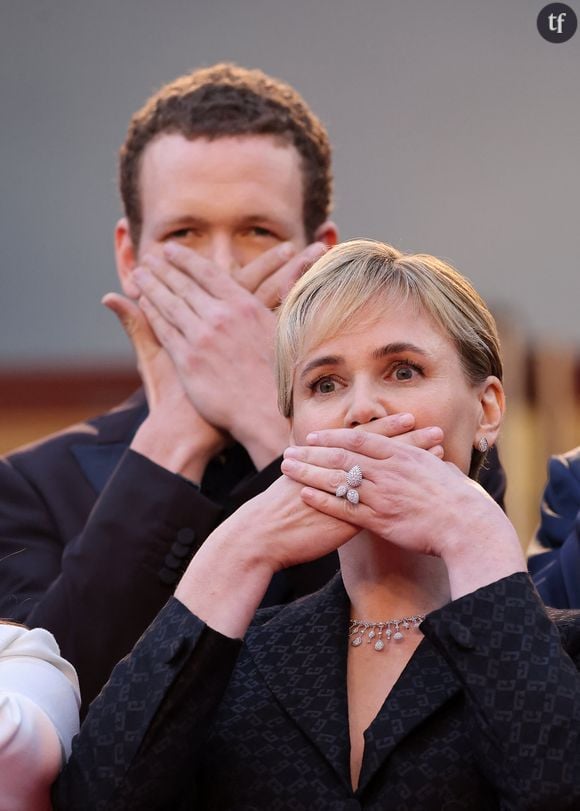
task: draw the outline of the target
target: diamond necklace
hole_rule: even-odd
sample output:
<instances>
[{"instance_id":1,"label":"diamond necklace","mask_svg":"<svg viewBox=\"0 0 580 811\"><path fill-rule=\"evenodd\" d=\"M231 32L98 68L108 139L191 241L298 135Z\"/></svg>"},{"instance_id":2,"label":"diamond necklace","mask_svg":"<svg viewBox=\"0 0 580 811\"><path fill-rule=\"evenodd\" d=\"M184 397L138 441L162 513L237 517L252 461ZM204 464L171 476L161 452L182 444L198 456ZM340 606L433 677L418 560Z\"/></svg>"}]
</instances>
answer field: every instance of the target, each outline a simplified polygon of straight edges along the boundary
<instances>
[{"instance_id":1,"label":"diamond necklace","mask_svg":"<svg viewBox=\"0 0 580 811\"><path fill-rule=\"evenodd\" d=\"M424 615L415 615L398 619L378 622L370 622L359 620L350 620L348 635L352 646L357 647L363 643L365 635L368 644L374 643L374 649L381 652L385 646L385 641L393 640L399 642L404 639L404 631L411 629L418 629L421 622L425 619Z\"/></svg>"}]
</instances>

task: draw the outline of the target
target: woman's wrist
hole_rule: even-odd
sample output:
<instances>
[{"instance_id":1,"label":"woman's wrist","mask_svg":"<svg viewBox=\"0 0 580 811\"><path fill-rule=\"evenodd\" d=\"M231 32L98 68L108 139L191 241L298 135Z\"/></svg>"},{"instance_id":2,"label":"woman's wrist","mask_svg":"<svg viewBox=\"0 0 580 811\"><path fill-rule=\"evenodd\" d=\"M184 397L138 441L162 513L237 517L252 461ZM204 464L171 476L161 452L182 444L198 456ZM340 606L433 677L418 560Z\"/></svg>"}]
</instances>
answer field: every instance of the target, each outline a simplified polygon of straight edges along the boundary
<instances>
[{"instance_id":1,"label":"woman's wrist","mask_svg":"<svg viewBox=\"0 0 580 811\"><path fill-rule=\"evenodd\" d=\"M506 518L505 523L498 526L491 522L465 532L462 538L445 545L442 556L448 571L451 598L456 599L509 575L526 570L525 558L517 534Z\"/></svg>"},{"instance_id":2,"label":"woman's wrist","mask_svg":"<svg viewBox=\"0 0 580 811\"><path fill-rule=\"evenodd\" d=\"M177 587L175 595L188 609L215 630L230 638L242 638L263 598L274 572L265 557L260 554L259 545L246 538L236 527L237 521L230 519L215 530L209 537L192 560Z\"/></svg>"}]
</instances>

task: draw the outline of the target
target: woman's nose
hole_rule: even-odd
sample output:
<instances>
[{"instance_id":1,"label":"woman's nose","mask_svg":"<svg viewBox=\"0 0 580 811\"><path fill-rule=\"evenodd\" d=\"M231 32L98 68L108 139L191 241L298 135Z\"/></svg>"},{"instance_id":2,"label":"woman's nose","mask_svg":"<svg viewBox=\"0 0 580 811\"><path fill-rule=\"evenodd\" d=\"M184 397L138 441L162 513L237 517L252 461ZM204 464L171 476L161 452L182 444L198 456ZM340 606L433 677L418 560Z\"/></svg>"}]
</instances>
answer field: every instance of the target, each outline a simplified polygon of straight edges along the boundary
<instances>
[{"instance_id":1,"label":"woman's nose","mask_svg":"<svg viewBox=\"0 0 580 811\"><path fill-rule=\"evenodd\" d=\"M385 416L389 413L385 402L375 394L368 392L353 392L353 398L345 416L345 427L353 428L358 425L365 424Z\"/></svg>"}]
</instances>

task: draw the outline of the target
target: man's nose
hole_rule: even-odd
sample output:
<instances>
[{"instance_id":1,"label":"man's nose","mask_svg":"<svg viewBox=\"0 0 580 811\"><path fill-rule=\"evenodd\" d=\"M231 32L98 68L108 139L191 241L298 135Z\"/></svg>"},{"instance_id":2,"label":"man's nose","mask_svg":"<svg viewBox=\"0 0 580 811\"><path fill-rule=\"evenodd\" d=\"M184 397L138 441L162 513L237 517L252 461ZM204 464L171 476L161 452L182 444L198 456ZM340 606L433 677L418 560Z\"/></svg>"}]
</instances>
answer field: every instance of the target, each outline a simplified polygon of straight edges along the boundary
<instances>
[{"instance_id":1,"label":"man's nose","mask_svg":"<svg viewBox=\"0 0 580 811\"><path fill-rule=\"evenodd\" d=\"M208 241L205 253L207 258L224 271L232 274L241 267L240 258L237 253L234 242L228 235L219 235Z\"/></svg>"}]
</instances>

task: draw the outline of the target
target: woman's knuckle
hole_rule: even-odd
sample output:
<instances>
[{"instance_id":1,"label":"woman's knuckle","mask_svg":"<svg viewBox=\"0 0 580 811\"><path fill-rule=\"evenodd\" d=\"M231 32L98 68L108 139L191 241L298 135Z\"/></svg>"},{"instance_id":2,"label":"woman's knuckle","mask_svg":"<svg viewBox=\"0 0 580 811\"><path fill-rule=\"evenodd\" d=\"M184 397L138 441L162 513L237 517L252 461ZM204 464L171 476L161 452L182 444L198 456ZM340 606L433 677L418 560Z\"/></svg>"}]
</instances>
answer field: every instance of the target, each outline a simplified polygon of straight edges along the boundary
<instances>
[{"instance_id":1,"label":"woman's knuckle","mask_svg":"<svg viewBox=\"0 0 580 811\"><path fill-rule=\"evenodd\" d=\"M350 443L351 447L355 449L359 449L363 448L366 442L366 437L364 432L358 431L352 431L350 438Z\"/></svg>"},{"instance_id":2,"label":"woman's knuckle","mask_svg":"<svg viewBox=\"0 0 580 811\"><path fill-rule=\"evenodd\" d=\"M339 485L343 483L344 477L344 473L341 471L335 471L330 474L329 480L329 484L332 488L336 489Z\"/></svg>"},{"instance_id":3,"label":"woman's knuckle","mask_svg":"<svg viewBox=\"0 0 580 811\"><path fill-rule=\"evenodd\" d=\"M335 449L331 451L330 458L330 462L333 467L338 468L344 468L346 464L347 454L344 449Z\"/></svg>"}]
</instances>

